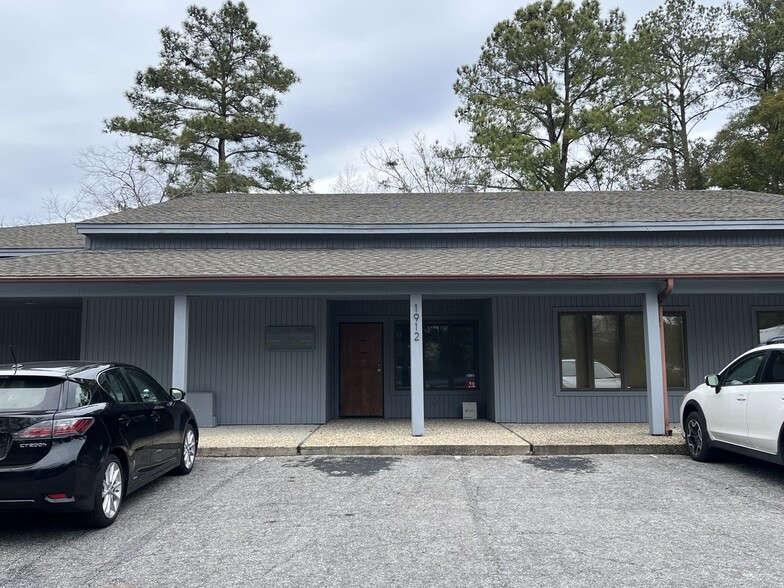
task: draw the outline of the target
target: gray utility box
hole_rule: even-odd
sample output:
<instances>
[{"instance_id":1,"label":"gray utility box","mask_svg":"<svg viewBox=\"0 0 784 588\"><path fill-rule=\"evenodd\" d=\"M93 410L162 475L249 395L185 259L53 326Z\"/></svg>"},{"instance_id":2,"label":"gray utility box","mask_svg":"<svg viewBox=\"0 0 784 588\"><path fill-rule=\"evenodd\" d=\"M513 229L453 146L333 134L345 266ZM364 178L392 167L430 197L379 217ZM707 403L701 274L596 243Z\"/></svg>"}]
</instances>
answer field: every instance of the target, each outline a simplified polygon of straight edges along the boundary
<instances>
[{"instance_id":1,"label":"gray utility box","mask_svg":"<svg viewBox=\"0 0 784 588\"><path fill-rule=\"evenodd\" d=\"M462 405L463 419L472 420L477 420L477 402L463 402Z\"/></svg>"},{"instance_id":2,"label":"gray utility box","mask_svg":"<svg viewBox=\"0 0 784 588\"><path fill-rule=\"evenodd\" d=\"M217 426L217 417L215 413L215 396L213 392L205 391L196 391L186 393L186 401L193 411L195 415L199 427L208 428Z\"/></svg>"}]
</instances>

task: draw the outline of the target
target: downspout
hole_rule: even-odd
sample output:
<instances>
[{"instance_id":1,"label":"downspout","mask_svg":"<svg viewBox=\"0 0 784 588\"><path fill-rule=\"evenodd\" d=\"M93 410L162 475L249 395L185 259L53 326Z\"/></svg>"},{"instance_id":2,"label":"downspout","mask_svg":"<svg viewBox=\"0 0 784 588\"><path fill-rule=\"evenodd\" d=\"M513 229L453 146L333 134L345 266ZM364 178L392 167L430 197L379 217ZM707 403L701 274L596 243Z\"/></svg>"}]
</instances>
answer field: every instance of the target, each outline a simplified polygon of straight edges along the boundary
<instances>
[{"instance_id":1,"label":"downspout","mask_svg":"<svg viewBox=\"0 0 784 588\"><path fill-rule=\"evenodd\" d=\"M667 378L665 341L663 307L663 302L667 299L674 289L674 279L668 277L665 287L658 295L659 324L662 364L662 369L664 421L665 436L672 436L672 431L669 416L668 387Z\"/></svg>"}]
</instances>

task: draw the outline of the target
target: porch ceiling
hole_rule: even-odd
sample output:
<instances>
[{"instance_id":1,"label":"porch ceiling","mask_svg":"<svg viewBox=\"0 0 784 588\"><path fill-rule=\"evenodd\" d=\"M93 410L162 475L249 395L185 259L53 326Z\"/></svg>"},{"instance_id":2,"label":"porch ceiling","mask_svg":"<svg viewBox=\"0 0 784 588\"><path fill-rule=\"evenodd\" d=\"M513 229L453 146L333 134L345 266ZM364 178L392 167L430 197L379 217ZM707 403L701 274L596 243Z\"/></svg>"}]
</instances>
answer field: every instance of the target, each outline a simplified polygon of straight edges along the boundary
<instances>
[{"instance_id":1,"label":"porch ceiling","mask_svg":"<svg viewBox=\"0 0 784 588\"><path fill-rule=\"evenodd\" d=\"M157 281L207 280L302 281L320 280L335 281L368 280L435 281L450 280L511 280L713 278L784 278L784 246L729 246L725 247L621 247L417 249L257 250L85 250L75 252L0 259L0 282L83 281L113 281L134 280Z\"/></svg>"}]
</instances>

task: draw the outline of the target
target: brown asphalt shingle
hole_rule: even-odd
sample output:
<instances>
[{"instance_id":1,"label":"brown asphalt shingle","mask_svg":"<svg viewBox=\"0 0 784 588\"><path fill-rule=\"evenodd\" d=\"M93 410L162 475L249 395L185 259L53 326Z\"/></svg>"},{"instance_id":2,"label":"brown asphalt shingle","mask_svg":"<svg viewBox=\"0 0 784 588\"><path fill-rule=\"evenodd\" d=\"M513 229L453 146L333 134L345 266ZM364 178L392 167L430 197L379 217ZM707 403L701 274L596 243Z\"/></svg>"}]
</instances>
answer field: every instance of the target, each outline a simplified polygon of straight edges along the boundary
<instances>
[{"instance_id":1,"label":"brown asphalt shingle","mask_svg":"<svg viewBox=\"0 0 784 588\"><path fill-rule=\"evenodd\" d=\"M465 223L582 223L784 220L784 196L740 191L573 192L469 193L435 194L216 194L196 195L89 220L85 224L183 223L292 224L340 224L357 225Z\"/></svg>"},{"instance_id":2,"label":"brown asphalt shingle","mask_svg":"<svg viewBox=\"0 0 784 588\"><path fill-rule=\"evenodd\" d=\"M76 232L74 224L69 223L33 225L0 228L0 249L43 249L66 248L84 248L84 237Z\"/></svg>"},{"instance_id":3,"label":"brown asphalt shingle","mask_svg":"<svg viewBox=\"0 0 784 588\"><path fill-rule=\"evenodd\" d=\"M24 281L28 279L134 278L167 279L211 278L222 279L329 279L398 278L403 279L491 277L498 278L525 278L643 276L678 277L693 275L741 276L750 274L776 276L784 275L784 246L728 246L724 247L611 247L423 249L329 250L96 250L0 260L0 281Z\"/></svg>"}]
</instances>

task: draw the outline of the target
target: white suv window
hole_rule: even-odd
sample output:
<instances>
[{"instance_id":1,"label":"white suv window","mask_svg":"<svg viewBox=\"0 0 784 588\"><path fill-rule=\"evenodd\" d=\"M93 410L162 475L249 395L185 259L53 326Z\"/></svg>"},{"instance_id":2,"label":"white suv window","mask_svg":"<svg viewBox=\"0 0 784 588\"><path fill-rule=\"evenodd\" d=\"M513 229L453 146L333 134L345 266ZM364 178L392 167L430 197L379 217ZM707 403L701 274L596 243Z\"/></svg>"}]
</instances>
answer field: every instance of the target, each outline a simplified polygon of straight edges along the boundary
<instances>
[{"instance_id":1,"label":"white suv window","mask_svg":"<svg viewBox=\"0 0 784 588\"><path fill-rule=\"evenodd\" d=\"M745 358L730 368L724 380L723 386L728 386L747 385L753 383L758 372L761 364L764 358L764 351Z\"/></svg>"},{"instance_id":2,"label":"white suv window","mask_svg":"<svg viewBox=\"0 0 784 588\"><path fill-rule=\"evenodd\" d=\"M761 383L784 383L784 351L777 350L773 350L766 364L766 366L761 379Z\"/></svg>"}]
</instances>

